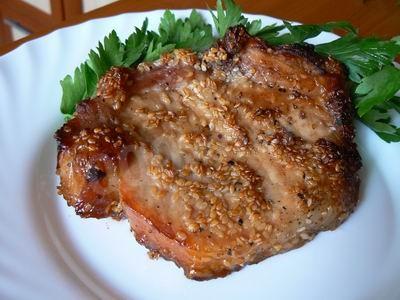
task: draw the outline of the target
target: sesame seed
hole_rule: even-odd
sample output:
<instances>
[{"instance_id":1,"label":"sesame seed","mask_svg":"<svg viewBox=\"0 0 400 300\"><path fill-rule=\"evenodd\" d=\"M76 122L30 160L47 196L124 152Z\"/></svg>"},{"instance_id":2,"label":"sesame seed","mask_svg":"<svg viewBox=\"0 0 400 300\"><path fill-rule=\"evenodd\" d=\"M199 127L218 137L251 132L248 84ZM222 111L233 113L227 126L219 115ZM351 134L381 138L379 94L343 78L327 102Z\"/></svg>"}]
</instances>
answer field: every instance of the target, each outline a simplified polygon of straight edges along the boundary
<instances>
[{"instance_id":1,"label":"sesame seed","mask_svg":"<svg viewBox=\"0 0 400 300\"><path fill-rule=\"evenodd\" d=\"M187 235L183 232L182 231L178 231L176 234L176 237L178 241L183 241L187 239Z\"/></svg>"},{"instance_id":2,"label":"sesame seed","mask_svg":"<svg viewBox=\"0 0 400 300\"><path fill-rule=\"evenodd\" d=\"M142 63L137 68L139 72L162 71L165 67L169 73L154 84L146 79L143 87L131 78L126 83L131 86L126 96L121 91L121 82L115 79L107 90L102 90L100 96L108 100L101 102L120 112L109 112L112 116L105 127L102 115L88 125L88 129L74 132L73 138L83 159L98 157L105 152L114 161L114 152L119 154L121 145L135 145L132 157L132 168L143 167L143 174L131 180L144 180L140 188L148 187L149 197L134 200L143 201L157 213L165 213L169 228L177 241L187 241L191 249L220 246L223 240L222 258L229 257L223 263L230 267L243 265L242 259L235 261L237 253L242 253L253 247L254 252L264 249L274 253L289 249L291 245L312 238L308 232L314 219L315 226L329 213L333 216L338 212L336 205L322 211L321 207L330 191L328 185L342 186L339 173L344 171L343 163L337 150L329 151L308 140L306 133L297 134L298 126L296 122L308 116L307 103L306 94L312 93L299 88L297 80L302 74L277 80L279 69L263 70L261 66L252 65L243 69L240 55L229 55L229 59L223 47L218 44L198 55L186 50L179 50L163 55L159 61ZM278 184L287 173L290 178L282 193L275 193L282 187ZM312 139L319 138L321 125L318 119L314 125L315 131ZM122 211L120 202L110 205L110 210ZM328 184L321 187L320 174ZM141 81L147 75L135 73ZM208 243L196 243L204 237ZM65 125L64 132L70 132L71 128ZM346 218L348 214L342 213L339 218ZM268 48L267 53L274 53L273 48ZM321 118L325 122L329 123L329 118ZM285 222L291 222L288 230ZM89 154L83 151L98 151ZM328 130L334 131L335 125Z\"/></svg>"}]
</instances>

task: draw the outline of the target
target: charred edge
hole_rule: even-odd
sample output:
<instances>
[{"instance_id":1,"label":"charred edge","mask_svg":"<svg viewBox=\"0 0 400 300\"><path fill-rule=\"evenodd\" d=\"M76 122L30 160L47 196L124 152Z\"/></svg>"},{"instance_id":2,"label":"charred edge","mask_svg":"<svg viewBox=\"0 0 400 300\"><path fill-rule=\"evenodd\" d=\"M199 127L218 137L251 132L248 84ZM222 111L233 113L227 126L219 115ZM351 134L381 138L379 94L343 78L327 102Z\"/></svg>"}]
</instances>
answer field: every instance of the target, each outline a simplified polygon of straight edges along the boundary
<instances>
[{"instance_id":1,"label":"charred edge","mask_svg":"<svg viewBox=\"0 0 400 300\"><path fill-rule=\"evenodd\" d=\"M271 48L278 52L304 58L309 62L314 65L321 74L330 73L329 62L325 57L320 55L314 51L314 46L310 44L293 44L274 46L269 46L268 43L257 37L251 37L247 32L244 26L241 25L229 28L225 35L217 44L217 46L224 48L228 55L231 57L240 52L250 40L255 44L251 46L265 50ZM338 66L342 66L339 63Z\"/></svg>"},{"instance_id":2,"label":"charred edge","mask_svg":"<svg viewBox=\"0 0 400 300\"><path fill-rule=\"evenodd\" d=\"M343 154L343 158L346 162L348 166L350 173L354 173L358 171L362 166L361 158L357 150L357 147L353 140L355 137L355 132L353 124L353 120L355 115L355 111L354 107L350 98L347 94L343 89L337 89L331 93L327 102L326 107L331 114L337 128L341 135L343 139L343 143L341 145L340 150Z\"/></svg>"},{"instance_id":3,"label":"charred edge","mask_svg":"<svg viewBox=\"0 0 400 300\"><path fill-rule=\"evenodd\" d=\"M106 175L107 174L103 171L95 167L91 167L86 171L86 175L85 177L88 183L92 182L97 181L105 177Z\"/></svg>"},{"instance_id":4,"label":"charred edge","mask_svg":"<svg viewBox=\"0 0 400 300\"><path fill-rule=\"evenodd\" d=\"M290 250L290 251L303 246L307 241L303 240L302 241L298 241L298 243L294 245L293 249L283 249L276 253L262 251L258 251L258 255L252 260L239 265L235 265L228 269L223 269L219 271L221 272L211 274L208 276L196 276L190 275L185 272L185 276L193 280L199 281L203 281L226 277L232 273L239 271L248 266L256 264L266 259L275 255L284 253ZM316 234L314 231L309 233L313 238ZM175 263L178 267L182 267L180 265ZM326 229L329 230L331 229Z\"/></svg>"},{"instance_id":5,"label":"charred edge","mask_svg":"<svg viewBox=\"0 0 400 300\"><path fill-rule=\"evenodd\" d=\"M73 119L63 124L63 126L57 130L54 134L54 138L57 142L57 149L59 153L65 150L71 145L72 141L72 137L74 133L72 131L74 123L77 122Z\"/></svg>"},{"instance_id":6,"label":"charred edge","mask_svg":"<svg viewBox=\"0 0 400 300\"><path fill-rule=\"evenodd\" d=\"M129 81L132 80L132 70L128 68L122 67L113 67L100 78L97 88L97 95L106 98L113 98L118 97L124 100L125 93L121 91L125 91Z\"/></svg>"},{"instance_id":7,"label":"charred edge","mask_svg":"<svg viewBox=\"0 0 400 300\"><path fill-rule=\"evenodd\" d=\"M231 57L240 52L241 50L248 41L250 39L250 35L247 32L244 26L241 25L229 28L227 32L223 38L219 41L218 40L217 46L224 48L228 55Z\"/></svg>"},{"instance_id":8,"label":"charred edge","mask_svg":"<svg viewBox=\"0 0 400 300\"><path fill-rule=\"evenodd\" d=\"M328 100L326 103L326 107L331 114L333 118L335 125L340 128L341 133L345 140L349 142L353 140L355 136L354 131L353 125L353 121L355 114L355 110L350 98L347 94L343 89L336 89L330 93Z\"/></svg>"},{"instance_id":9,"label":"charred edge","mask_svg":"<svg viewBox=\"0 0 400 300\"><path fill-rule=\"evenodd\" d=\"M332 160L344 160L349 168L349 172L345 172L354 176L353 172L355 172L361 168L361 160L359 155L356 149L356 145L354 143L350 142L342 145L338 145L323 138L316 141L315 145L321 148L325 153L329 153Z\"/></svg>"},{"instance_id":10,"label":"charred edge","mask_svg":"<svg viewBox=\"0 0 400 300\"><path fill-rule=\"evenodd\" d=\"M357 173L358 170L362 167L361 158L356 148L356 144L352 142L345 144L341 145L337 145L324 139L320 139L317 143L327 151L331 153L335 153L336 159L342 160L344 163L345 170L342 171L342 175L345 181L343 188L346 191L342 193L342 202L347 212L352 213L359 200L359 193L360 179ZM343 222L346 218L339 222L337 226Z\"/></svg>"},{"instance_id":11,"label":"charred edge","mask_svg":"<svg viewBox=\"0 0 400 300\"><path fill-rule=\"evenodd\" d=\"M68 123L73 121L81 123L81 122L86 123L97 122L95 123L107 124L113 115L112 111L108 104L105 103L106 99L101 96L97 96L91 99L87 99L79 103L76 107L75 118L69 121ZM86 120L84 116L94 116L95 118ZM76 127L83 127L81 125Z\"/></svg>"},{"instance_id":12,"label":"charred edge","mask_svg":"<svg viewBox=\"0 0 400 300\"><path fill-rule=\"evenodd\" d=\"M96 192L96 183L92 183L91 185L84 189L81 193L79 200L74 203L68 203L69 206L73 206L75 210L76 214L83 218L92 218L99 219L104 218L111 217L116 220L120 220L125 218L123 211L115 208L118 206L118 202L113 195L107 194L103 194Z\"/></svg>"},{"instance_id":13,"label":"charred edge","mask_svg":"<svg viewBox=\"0 0 400 300\"><path fill-rule=\"evenodd\" d=\"M73 118L67 122L63 124L63 126L55 132L54 137L58 144L58 150L59 152L66 149L71 143L73 134L76 133L74 130L80 127L80 122L77 116L82 115L88 114L93 110L91 107L94 102L93 99L86 99L76 105L76 111ZM69 130L66 129L69 128Z\"/></svg>"},{"instance_id":14,"label":"charred edge","mask_svg":"<svg viewBox=\"0 0 400 300\"><path fill-rule=\"evenodd\" d=\"M157 251L162 258L166 260L174 263L178 268L182 268L186 277L193 280L200 281L204 281L219 278L225 277L233 272L241 270L246 264L253 264L249 263L242 265L236 265L231 268L222 268L218 270L214 270L206 273L208 275L198 275L189 273L191 270L185 265L180 263L175 259L176 255L170 249L161 247L158 245L153 243L146 237L147 233L141 234L137 234L136 229L135 231L136 226L131 226L131 232L133 233L134 237L138 243L146 248L150 251ZM154 226L153 230L155 230L169 240L177 244L177 247L182 247L188 250L187 246L183 243L179 242L172 237L168 235L163 231L159 230L151 221L145 218L142 214L140 218L144 218L151 226ZM262 257L254 263L257 263L266 257ZM151 234L151 231L148 233Z\"/></svg>"},{"instance_id":15,"label":"charred edge","mask_svg":"<svg viewBox=\"0 0 400 300\"><path fill-rule=\"evenodd\" d=\"M305 59L316 67L321 74L324 74L330 71L326 69L326 58L318 54L314 50L314 46L309 44L289 44L287 45L280 45L275 47L275 50L284 54L295 55L293 56L301 57Z\"/></svg>"},{"instance_id":16,"label":"charred edge","mask_svg":"<svg viewBox=\"0 0 400 300\"><path fill-rule=\"evenodd\" d=\"M73 205L75 210L76 214L83 218L95 218L97 219L109 217L110 215L107 211L107 200L103 199L103 195L96 195L98 194L94 195L95 198L90 201L87 200L83 201L79 200Z\"/></svg>"}]
</instances>

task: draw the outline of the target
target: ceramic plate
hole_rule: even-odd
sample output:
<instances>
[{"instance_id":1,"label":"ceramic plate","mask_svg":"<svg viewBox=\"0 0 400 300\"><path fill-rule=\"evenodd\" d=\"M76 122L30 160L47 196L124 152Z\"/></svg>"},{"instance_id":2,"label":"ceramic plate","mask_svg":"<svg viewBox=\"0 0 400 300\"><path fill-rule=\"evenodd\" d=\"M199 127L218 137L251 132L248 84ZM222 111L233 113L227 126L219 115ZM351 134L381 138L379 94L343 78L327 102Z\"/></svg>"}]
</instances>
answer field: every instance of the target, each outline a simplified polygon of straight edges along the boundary
<instances>
[{"instance_id":1,"label":"ceramic plate","mask_svg":"<svg viewBox=\"0 0 400 300\"><path fill-rule=\"evenodd\" d=\"M123 39L147 17L154 30L158 24L162 11L131 13L92 21L59 30L23 45L0 58L0 299L246 299L399 299L400 295L400 144L387 144L362 125L357 124L358 142L364 165L362 173L361 202L354 214L335 231L322 233L303 247L250 266L225 278L202 282L185 279L182 271L171 262L149 260L146 249L134 240L127 221L80 219L56 192L57 179L55 175L56 149L53 133L63 122L59 109L61 93L59 80L72 72L79 63L85 60L89 50L114 28ZM334 39L335 35L325 34L312 41L319 43ZM265 16L249 16L249 18L261 18L265 24L281 21ZM175 11L177 16L187 16L191 11ZM203 11L204 16L210 21L208 12Z\"/></svg>"}]
</instances>

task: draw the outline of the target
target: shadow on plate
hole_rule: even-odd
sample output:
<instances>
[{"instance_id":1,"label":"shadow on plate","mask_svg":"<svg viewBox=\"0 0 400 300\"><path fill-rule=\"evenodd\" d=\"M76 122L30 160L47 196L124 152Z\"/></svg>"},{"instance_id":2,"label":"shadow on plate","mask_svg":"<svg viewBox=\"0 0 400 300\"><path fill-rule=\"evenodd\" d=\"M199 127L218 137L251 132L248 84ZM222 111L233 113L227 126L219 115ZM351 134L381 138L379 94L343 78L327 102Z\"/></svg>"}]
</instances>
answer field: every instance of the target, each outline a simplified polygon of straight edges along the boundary
<instances>
[{"instance_id":1,"label":"shadow on plate","mask_svg":"<svg viewBox=\"0 0 400 300\"><path fill-rule=\"evenodd\" d=\"M36 154L30 175L31 181L30 185L31 194L33 198L31 211L34 216L35 224L36 229L43 243L48 251L48 256L52 258L57 264L62 271L78 286L89 293L95 298L110 299L119 299L124 297L119 292L92 269L89 265L79 254L62 222L60 222L60 213L55 202L60 200L56 193L55 180L56 150L56 143L50 134L41 144L40 148ZM368 198L368 185L372 179L380 179L373 164L373 158L368 156L368 152L364 149L360 149L363 159L364 166L360 173L361 180L360 195L361 200L355 212L361 213L363 206L367 205L369 201L362 200ZM387 230L393 230L392 223L394 216L388 215L384 228ZM392 203L388 201L384 210L393 214ZM391 247L391 241L384 239L386 249ZM388 234L390 237L393 233Z\"/></svg>"},{"instance_id":2,"label":"shadow on plate","mask_svg":"<svg viewBox=\"0 0 400 300\"><path fill-rule=\"evenodd\" d=\"M56 143L51 135L41 145L41 147L36 154L32 168L31 175L30 191L33 198L31 202L31 209L33 216L34 224L42 243L48 251L48 257L51 257L57 265L75 284L95 298L108 299L121 299L122 297L110 286L95 273L79 256L73 244L59 219L59 213L54 202L59 200L57 195L55 183L56 151Z\"/></svg>"}]
</instances>

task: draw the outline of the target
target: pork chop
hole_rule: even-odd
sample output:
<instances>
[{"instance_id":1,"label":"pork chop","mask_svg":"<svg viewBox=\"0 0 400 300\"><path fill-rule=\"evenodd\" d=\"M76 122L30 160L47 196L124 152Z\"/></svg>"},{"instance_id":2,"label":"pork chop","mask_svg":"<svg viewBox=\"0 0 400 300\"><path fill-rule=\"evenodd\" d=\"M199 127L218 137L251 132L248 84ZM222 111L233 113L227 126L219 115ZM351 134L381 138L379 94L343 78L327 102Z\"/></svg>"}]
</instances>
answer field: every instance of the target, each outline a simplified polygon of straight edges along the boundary
<instances>
[{"instance_id":1,"label":"pork chop","mask_svg":"<svg viewBox=\"0 0 400 300\"><path fill-rule=\"evenodd\" d=\"M348 217L358 202L360 158L354 143L353 107L346 88L346 72L336 60L317 55L310 46L298 45L270 46L257 38L249 36L243 27L239 26L230 29L224 38L206 52L199 54L186 50L177 50L152 63L142 63L136 68L113 68L99 81L97 97L80 103L73 118L55 133L59 146L57 171L61 180L59 191L81 217L127 217L138 242L182 267L187 277L200 280L224 276L249 264L256 263L270 256L296 248L311 240L320 231L333 230Z\"/></svg>"}]
</instances>

